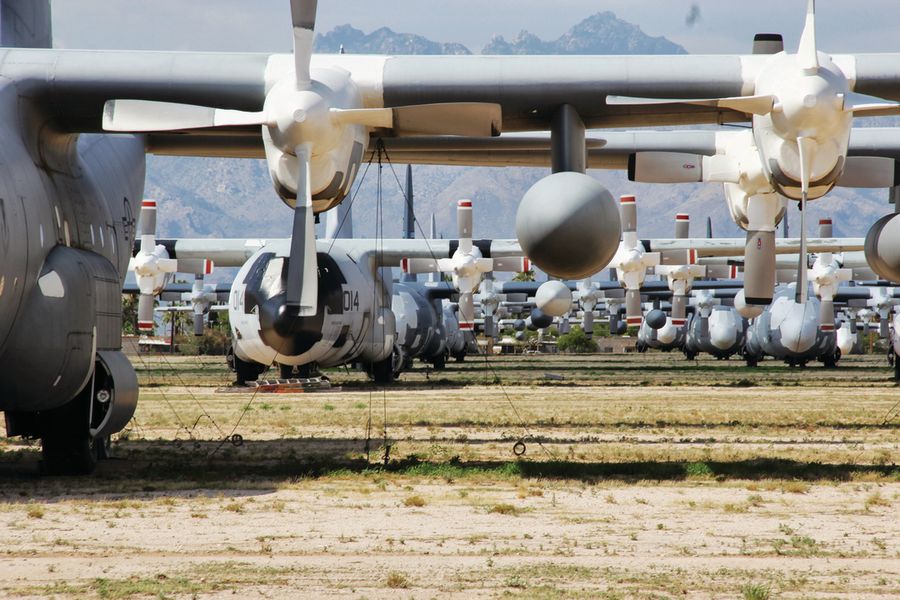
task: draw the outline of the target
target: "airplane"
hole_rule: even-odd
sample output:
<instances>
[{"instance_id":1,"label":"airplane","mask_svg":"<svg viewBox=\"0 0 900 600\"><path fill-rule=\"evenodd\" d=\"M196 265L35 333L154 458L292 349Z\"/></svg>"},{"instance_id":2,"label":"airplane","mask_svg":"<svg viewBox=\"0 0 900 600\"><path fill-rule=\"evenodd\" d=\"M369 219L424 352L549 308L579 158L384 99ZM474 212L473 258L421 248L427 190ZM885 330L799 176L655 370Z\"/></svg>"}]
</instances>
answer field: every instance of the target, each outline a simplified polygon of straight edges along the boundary
<instances>
[{"instance_id":1,"label":"airplane","mask_svg":"<svg viewBox=\"0 0 900 600\"><path fill-rule=\"evenodd\" d=\"M315 215L342 203L367 153L385 156L391 139L405 145L407 153L424 154L465 144L491 151L502 132L550 131L551 173L524 195L515 224L522 251L547 273L579 280L603 269L618 248L620 225L616 203L602 185L586 175L587 128L744 122L783 89L762 86L777 69L767 67L768 56L506 56L313 56L316 0L292 0L293 54L51 50L49 0L0 0L3 7L24 16L33 27L8 32L4 46L39 46L4 49L0 54L2 138L0 164L14 165L0 187L0 364L0 410L4 410L8 435L41 438L45 467L52 472L87 472L95 465L95 446L129 422L138 398L136 375L121 352L120 292L135 234L135 214L142 196L146 153L195 156L265 157L275 190L294 212L291 243L275 249L269 263L284 265L277 326L310 333L320 312L318 248L312 227ZM817 57L821 73L851 72L842 91L854 112L895 105L900 96L900 62L894 53ZM800 188L805 191L833 153L803 141L805 162L814 167L800 173ZM621 96L663 96L718 100L664 105L624 105L606 99ZM788 123L773 120L775 128L794 124L827 109L793 109L795 95L779 99ZM750 81L758 81L753 97L736 99ZM786 54L776 62L811 67ZM796 161L778 168L796 178ZM800 57L812 57L807 34ZM886 99L865 102L862 94ZM31 373L26 385L18 374Z\"/></svg>"}]
</instances>

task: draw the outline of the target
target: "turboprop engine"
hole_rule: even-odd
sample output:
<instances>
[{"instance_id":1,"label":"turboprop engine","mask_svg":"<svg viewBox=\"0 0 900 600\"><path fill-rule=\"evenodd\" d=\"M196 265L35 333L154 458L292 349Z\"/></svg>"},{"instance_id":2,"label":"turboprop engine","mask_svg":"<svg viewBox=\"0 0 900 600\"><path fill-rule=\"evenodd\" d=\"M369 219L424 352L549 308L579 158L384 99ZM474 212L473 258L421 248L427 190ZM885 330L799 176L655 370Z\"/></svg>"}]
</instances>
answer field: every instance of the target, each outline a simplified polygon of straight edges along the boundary
<instances>
[{"instance_id":1,"label":"turboprop engine","mask_svg":"<svg viewBox=\"0 0 900 600\"><path fill-rule=\"evenodd\" d=\"M865 256L870 267L878 276L893 282L900 282L900 214L896 213L883 216L872 226L867 235L865 243Z\"/></svg>"},{"instance_id":2,"label":"turboprop engine","mask_svg":"<svg viewBox=\"0 0 900 600\"><path fill-rule=\"evenodd\" d=\"M597 273L607 266L618 248L621 226L617 203L603 185L585 174L576 172L557 172L539 181L526 192L519 206L516 221L516 233L522 249L532 262L548 274L564 279L582 279Z\"/></svg>"}]
</instances>

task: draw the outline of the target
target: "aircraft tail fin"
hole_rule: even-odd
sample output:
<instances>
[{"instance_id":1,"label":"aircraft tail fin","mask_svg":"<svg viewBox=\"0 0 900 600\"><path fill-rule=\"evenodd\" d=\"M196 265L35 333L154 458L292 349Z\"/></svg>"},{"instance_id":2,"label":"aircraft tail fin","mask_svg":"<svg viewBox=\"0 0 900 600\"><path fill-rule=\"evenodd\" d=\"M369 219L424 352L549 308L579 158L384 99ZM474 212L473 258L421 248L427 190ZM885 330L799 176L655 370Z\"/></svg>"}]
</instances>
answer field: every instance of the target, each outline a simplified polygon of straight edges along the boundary
<instances>
[{"instance_id":1,"label":"aircraft tail fin","mask_svg":"<svg viewBox=\"0 0 900 600\"><path fill-rule=\"evenodd\" d=\"M52 48L51 0L0 0L0 44L4 47L33 48Z\"/></svg>"}]
</instances>

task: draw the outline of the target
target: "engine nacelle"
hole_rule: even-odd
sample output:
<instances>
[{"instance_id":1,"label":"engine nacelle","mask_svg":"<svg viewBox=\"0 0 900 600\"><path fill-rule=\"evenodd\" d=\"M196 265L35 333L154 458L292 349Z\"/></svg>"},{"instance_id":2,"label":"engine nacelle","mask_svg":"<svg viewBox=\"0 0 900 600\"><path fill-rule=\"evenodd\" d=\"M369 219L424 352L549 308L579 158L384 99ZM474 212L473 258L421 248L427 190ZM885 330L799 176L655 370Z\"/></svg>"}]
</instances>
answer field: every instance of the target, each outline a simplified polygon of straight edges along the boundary
<instances>
[{"instance_id":1,"label":"engine nacelle","mask_svg":"<svg viewBox=\"0 0 900 600\"><path fill-rule=\"evenodd\" d=\"M703 181L703 156L694 154L671 152L663 152L647 151L630 155L628 166L628 181L651 183L697 183Z\"/></svg>"},{"instance_id":2,"label":"engine nacelle","mask_svg":"<svg viewBox=\"0 0 900 600\"><path fill-rule=\"evenodd\" d=\"M734 296L734 308L742 317L749 320L760 316L764 310L764 306L747 304L744 290L742 289Z\"/></svg>"},{"instance_id":3,"label":"engine nacelle","mask_svg":"<svg viewBox=\"0 0 900 600\"><path fill-rule=\"evenodd\" d=\"M318 312L313 317L298 317L285 306L287 268L289 248L273 245L257 252L239 271L232 286L229 308L235 355L243 361L267 365L277 362L283 365L299 366L314 363L326 367L339 365L358 359L377 363L391 356L397 327L380 281L364 271L368 264L367 260L353 261L343 252L318 252Z\"/></svg>"},{"instance_id":4,"label":"engine nacelle","mask_svg":"<svg viewBox=\"0 0 900 600\"><path fill-rule=\"evenodd\" d=\"M870 267L879 277L900 284L900 213L884 215L873 225L866 236L865 245L865 256Z\"/></svg>"},{"instance_id":5,"label":"engine nacelle","mask_svg":"<svg viewBox=\"0 0 900 600\"><path fill-rule=\"evenodd\" d=\"M554 276L564 279L580 279L593 275L607 266L617 250L621 232L621 224L617 202L603 185L585 174L573 172L561 172L550 175L539 181L526 192L519 206L516 221L516 233L523 252L541 269Z\"/></svg>"}]
</instances>

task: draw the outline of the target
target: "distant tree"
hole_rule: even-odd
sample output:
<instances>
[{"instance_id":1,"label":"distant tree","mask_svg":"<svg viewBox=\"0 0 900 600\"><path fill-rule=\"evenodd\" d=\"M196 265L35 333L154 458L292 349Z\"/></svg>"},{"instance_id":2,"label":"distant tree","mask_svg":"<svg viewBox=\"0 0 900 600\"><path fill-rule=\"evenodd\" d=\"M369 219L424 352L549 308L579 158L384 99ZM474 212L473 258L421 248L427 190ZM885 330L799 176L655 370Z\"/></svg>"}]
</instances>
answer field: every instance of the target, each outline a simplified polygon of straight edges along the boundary
<instances>
[{"instance_id":1,"label":"distant tree","mask_svg":"<svg viewBox=\"0 0 900 600\"><path fill-rule=\"evenodd\" d=\"M531 282L535 281L535 274L534 270L529 270L522 272L518 272L513 276L512 281L521 282Z\"/></svg>"},{"instance_id":2,"label":"distant tree","mask_svg":"<svg viewBox=\"0 0 900 600\"><path fill-rule=\"evenodd\" d=\"M597 351L597 345L592 339L588 338L582 328L578 326L574 326L569 333L560 336L557 343L557 347L560 352L575 353L591 353Z\"/></svg>"},{"instance_id":3,"label":"distant tree","mask_svg":"<svg viewBox=\"0 0 900 600\"><path fill-rule=\"evenodd\" d=\"M122 294L122 331L123 335L137 335L138 331L138 314L137 310L138 300L138 296L130 294Z\"/></svg>"}]
</instances>

